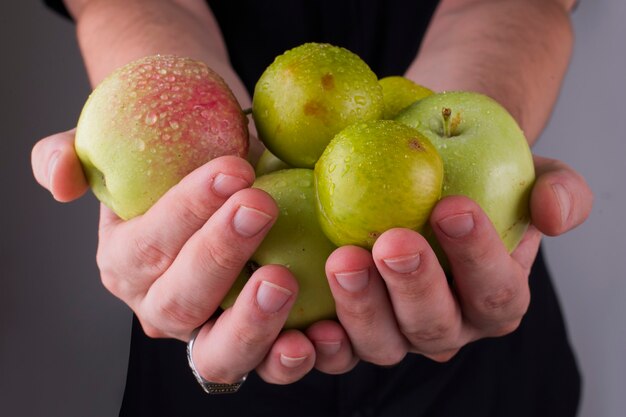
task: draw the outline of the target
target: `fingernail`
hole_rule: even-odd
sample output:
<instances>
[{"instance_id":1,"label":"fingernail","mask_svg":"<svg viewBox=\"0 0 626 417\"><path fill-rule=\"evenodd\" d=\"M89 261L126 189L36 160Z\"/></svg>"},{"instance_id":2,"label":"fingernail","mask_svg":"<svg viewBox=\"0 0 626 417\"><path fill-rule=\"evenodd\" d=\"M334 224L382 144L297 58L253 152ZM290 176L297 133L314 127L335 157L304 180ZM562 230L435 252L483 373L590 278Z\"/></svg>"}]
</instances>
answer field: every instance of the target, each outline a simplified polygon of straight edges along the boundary
<instances>
[{"instance_id":1,"label":"fingernail","mask_svg":"<svg viewBox=\"0 0 626 417\"><path fill-rule=\"evenodd\" d=\"M267 281L262 281L258 288L256 298L258 306L266 313L274 313L281 309L293 293L287 289Z\"/></svg>"},{"instance_id":2,"label":"fingernail","mask_svg":"<svg viewBox=\"0 0 626 417\"><path fill-rule=\"evenodd\" d=\"M51 186L51 182L54 169L59 159L61 151L55 151L50 157L48 164L47 176L46 180L49 188Z\"/></svg>"},{"instance_id":3,"label":"fingernail","mask_svg":"<svg viewBox=\"0 0 626 417\"><path fill-rule=\"evenodd\" d=\"M213 180L212 187L215 193L223 197L228 197L240 190L246 188L249 184L242 178L226 174L218 173Z\"/></svg>"},{"instance_id":4,"label":"fingernail","mask_svg":"<svg viewBox=\"0 0 626 417\"><path fill-rule=\"evenodd\" d=\"M336 273L335 277L340 286L346 290L350 292L357 292L363 290L368 285L369 279L369 273L368 269L362 269L364 270L346 272Z\"/></svg>"},{"instance_id":5,"label":"fingernail","mask_svg":"<svg viewBox=\"0 0 626 417\"><path fill-rule=\"evenodd\" d=\"M314 342L316 350L321 353L325 355L333 355L339 352L341 345L341 341L318 341Z\"/></svg>"},{"instance_id":6,"label":"fingernail","mask_svg":"<svg viewBox=\"0 0 626 417\"><path fill-rule=\"evenodd\" d=\"M564 186L560 184L552 184L553 193L554 192L560 207L561 215L561 220L562 224L566 224L565 223L569 217L570 213L571 206L571 202L569 194Z\"/></svg>"},{"instance_id":7,"label":"fingernail","mask_svg":"<svg viewBox=\"0 0 626 417\"><path fill-rule=\"evenodd\" d=\"M421 259L421 257L419 253L416 254L408 255L393 258L383 259L383 261L387 267L394 271L398 273L405 273L403 274L414 272L419 266Z\"/></svg>"},{"instance_id":8,"label":"fingernail","mask_svg":"<svg viewBox=\"0 0 626 417\"><path fill-rule=\"evenodd\" d=\"M297 357L290 357L285 355L281 353L280 357L280 361L283 366L290 368L295 368L302 364L307 358L307 356Z\"/></svg>"},{"instance_id":9,"label":"fingernail","mask_svg":"<svg viewBox=\"0 0 626 417\"><path fill-rule=\"evenodd\" d=\"M439 221L438 224L441 229L448 237L455 238L459 238L464 236L470 233L474 226L474 221L472 213L462 213L464 214L452 215Z\"/></svg>"},{"instance_id":10,"label":"fingernail","mask_svg":"<svg viewBox=\"0 0 626 417\"><path fill-rule=\"evenodd\" d=\"M238 209L233 219L233 226L237 233L244 237L252 237L258 233L272 220L271 216L259 210L242 205Z\"/></svg>"}]
</instances>

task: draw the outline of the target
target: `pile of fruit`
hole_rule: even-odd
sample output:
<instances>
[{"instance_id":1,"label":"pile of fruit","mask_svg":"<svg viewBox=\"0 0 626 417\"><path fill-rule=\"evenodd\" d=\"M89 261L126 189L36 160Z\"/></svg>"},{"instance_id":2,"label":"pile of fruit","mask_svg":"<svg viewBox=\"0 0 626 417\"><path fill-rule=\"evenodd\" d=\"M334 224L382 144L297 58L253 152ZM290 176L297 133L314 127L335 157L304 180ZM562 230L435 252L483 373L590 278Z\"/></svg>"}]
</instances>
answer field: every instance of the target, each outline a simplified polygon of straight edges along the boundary
<instances>
[{"instance_id":1,"label":"pile of fruit","mask_svg":"<svg viewBox=\"0 0 626 417\"><path fill-rule=\"evenodd\" d=\"M301 292L285 327L304 327L314 321L334 316L334 305L324 272L325 260L337 246L356 245L371 249L377 237L390 228L407 227L429 236L428 219L435 204L444 196L465 195L476 201L488 215L509 251L515 248L529 223L528 199L534 179L533 158L523 133L513 118L500 104L481 94L469 92L448 92L436 93L401 76L378 78L361 58L346 49L327 44L307 43L278 56L259 78L253 96L252 116L261 140L267 148L256 166L257 178L254 186L266 191L276 199L281 215L224 301L224 307L231 305L254 266L278 263L289 267L299 281ZM218 156L230 154L245 157L248 150L248 121L226 83L205 65L191 59L155 55L129 64L112 74L96 88L85 105L77 127L76 149L95 195L125 220L145 212L161 195L192 170Z\"/></svg>"}]
</instances>

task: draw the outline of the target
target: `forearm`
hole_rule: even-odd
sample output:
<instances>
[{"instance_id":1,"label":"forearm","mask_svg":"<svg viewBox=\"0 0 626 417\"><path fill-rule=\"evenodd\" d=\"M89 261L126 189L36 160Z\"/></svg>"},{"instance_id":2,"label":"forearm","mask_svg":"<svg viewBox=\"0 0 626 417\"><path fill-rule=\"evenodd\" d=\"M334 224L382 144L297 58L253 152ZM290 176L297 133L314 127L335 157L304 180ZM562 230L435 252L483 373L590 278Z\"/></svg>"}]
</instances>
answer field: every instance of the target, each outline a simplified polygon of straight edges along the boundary
<instances>
[{"instance_id":1,"label":"forearm","mask_svg":"<svg viewBox=\"0 0 626 417\"><path fill-rule=\"evenodd\" d=\"M530 143L534 143L547 122L557 97L571 54L573 39L569 16L572 1L540 0L442 0L430 26L418 56L407 72L407 77L436 90L468 90L480 92L490 96L505 106L519 122Z\"/></svg>"},{"instance_id":2,"label":"forearm","mask_svg":"<svg viewBox=\"0 0 626 417\"><path fill-rule=\"evenodd\" d=\"M82 54L91 83L95 86L113 70L131 61L147 55L160 54L170 54L191 57L203 61L224 78L233 91L244 108L250 106L250 98L239 78L231 67L221 34L213 16L204 1L188 0L66 0L69 9L77 23L77 34Z\"/></svg>"}]
</instances>

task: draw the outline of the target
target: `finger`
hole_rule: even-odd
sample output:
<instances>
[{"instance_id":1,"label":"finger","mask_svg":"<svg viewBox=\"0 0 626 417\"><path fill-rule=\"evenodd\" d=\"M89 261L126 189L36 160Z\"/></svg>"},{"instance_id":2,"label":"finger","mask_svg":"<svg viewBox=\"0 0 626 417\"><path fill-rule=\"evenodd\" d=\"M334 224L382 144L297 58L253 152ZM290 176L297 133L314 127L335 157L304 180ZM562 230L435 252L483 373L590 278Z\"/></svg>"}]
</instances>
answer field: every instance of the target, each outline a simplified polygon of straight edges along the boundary
<instances>
[{"instance_id":1,"label":"finger","mask_svg":"<svg viewBox=\"0 0 626 417\"><path fill-rule=\"evenodd\" d=\"M584 178L570 167L560 161L536 156L535 161L537 173L537 179L531 195L531 213L533 224L547 235L554 236L562 234L582 224L588 217L591 211L593 203L593 193Z\"/></svg>"},{"instance_id":2,"label":"finger","mask_svg":"<svg viewBox=\"0 0 626 417\"><path fill-rule=\"evenodd\" d=\"M192 354L199 373L208 381L220 383L233 383L261 364L279 335L297 295L297 282L286 268L274 265L259 268L250 278L232 307L224 311L216 321L208 323L202 327L197 337ZM291 350L286 350L290 354L296 354Z\"/></svg>"},{"instance_id":3,"label":"finger","mask_svg":"<svg viewBox=\"0 0 626 417\"><path fill-rule=\"evenodd\" d=\"M218 208L234 193L251 185L254 180L253 168L241 158L229 156L215 159L195 170L165 194L146 214L125 222L107 208L101 209L100 236L97 258L105 286L116 295L128 302L130 298L144 295L148 288L171 264L187 240L202 227ZM254 204L253 200L243 204ZM120 277L131 281L121 281Z\"/></svg>"},{"instance_id":4,"label":"finger","mask_svg":"<svg viewBox=\"0 0 626 417\"><path fill-rule=\"evenodd\" d=\"M326 262L326 271L330 287L335 300L337 313L339 320L345 329L349 337L356 355L363 360L380 365L392 365L400 362L407 352L407 343L398 328L385 286L375 267L371 255L367 250L353 246L345 246L334 251Z\"/></svg>"},{"instance_id":5,"label":"finger","mask_svg":"<svg viewBox=\"0 0 626 417\"><path fill-rule=\"evenodd\" d=\"M520 264L527 275L529 274L538 252L540 244L542 238L542 234L534 225L530 225L520 242L513 252L511 253L511 257L519 264Z\"/></svg>"},{"instance_id":6,"label":"finger","mask_svg":"<svg viewBox=\"0 0 626 417\"><path fill-rule=\"evenodd\" d=\"M256 369L257 374L264 380L269 383L284 385L292 383L297 381L306 375L313 367L315 363L315 350L310 340L301 332L293 330L289 330L280 334L267 355L261 364Z\"/></svg>"},{"instance_id":7,"label":"finger","mask_svg":"<svg viewBox=\"0 0 626 417\"><path fill-rule=\"evenodd\" d=\"M88 188L88 184L83 172L82 167L74 149L74 129L50 136L39 141L33 148L31 155L31 163L34 175L39 184L48 189L56 200L62 202L68 202L76 199L84 194Z\"/></svg>"},{"instance_id":8,"label":"finger","mask_svg":"<svg viewBox=\"0 0 626 417\"><path fill-rule=\"evenodd\" d=\"M465 197L449 197L440 201L431 214L431 225L449 261L453 273L455 286L464 316L479 333L479 337L501 335L509 332L516 328L528 307L530 296L528 286L527 271L510 256L490 221L477 204Z\"/></svg>"},{"instance_id":9,"label":"finger","mask_svg":"<svg viewBox=\"0 0 626 417\"><path fill-rule=\"evenodd\" d=\"M402 333L410 342L414 351L426 354L434 354L457 348L468 342L463 333L462 314L459 306L451 291L449 284L436 256L425 239L419 233L406 229L391 229L381 235L377 240L372 250L374 261L386 285L398 325Z\"/></svg>"},{"instance_id":10,"label":"finger","mask_svg":"<svg viewBox=\"0 0 626 417\"><path fill-rule=\"evenodd\" d=\"M313 343L315 348L316 356L315 368L322 372L330 374L342 374L347 372L354 368L360 359L353 353L350 341L345 331L340 324L335 321L325 320L313 324L306 330L306 334Z\"/></svg>"},{"instance_id":11,"label":"finger","mask_svg":"<svg viewBox=\"0 0 626 417\"><path fill-rule=\"evenodd\" d=\"M240 272L270 229L278 215L278 209L273 199L262 190L249 188L238 192L229 199L185 244L170 267L152 284L136 309L147 324L170 336L188 332L208 319L218 307Z\"/></svg>"}]
</instances>

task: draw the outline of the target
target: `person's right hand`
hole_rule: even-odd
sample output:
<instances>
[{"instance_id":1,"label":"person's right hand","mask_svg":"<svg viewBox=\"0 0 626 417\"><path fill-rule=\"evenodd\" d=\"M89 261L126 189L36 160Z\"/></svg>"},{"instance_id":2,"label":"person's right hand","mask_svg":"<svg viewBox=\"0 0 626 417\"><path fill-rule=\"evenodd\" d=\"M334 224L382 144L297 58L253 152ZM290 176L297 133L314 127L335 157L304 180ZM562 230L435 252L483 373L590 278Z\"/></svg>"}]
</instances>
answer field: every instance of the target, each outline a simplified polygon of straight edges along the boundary
<instances>
[{"instance_id":1,"label":"person's right hand","mask_svg":"<svg viewBox=\"0 0 626 417\"><path fill-rule=\"evenodd\" d=\"M245 264L273 224L278 214L278 209L270 196L259 189L249 188L254 180L254 170L244 159L226 156L211 161L191 173L167 193L147 213L125 222L102 204L97 259L103 285L134 311L148 336L176 338L186 342L195 328L202 326L194 345L194 361L203 378L213 382L232 383L254 369L265 381L284 384L296 381L311 370L315 362L315 350L311 341L302 332L281 330L297 294L297 282L286 268L274 265L260 268L253 274L233 306L218 317L213 317L221 301ZM71 201L82 195L89 188L73 146L74 131L67 131L38 141L32 152L32 165L35 179L59 201Z\"/></svg>"}]
</instances>

